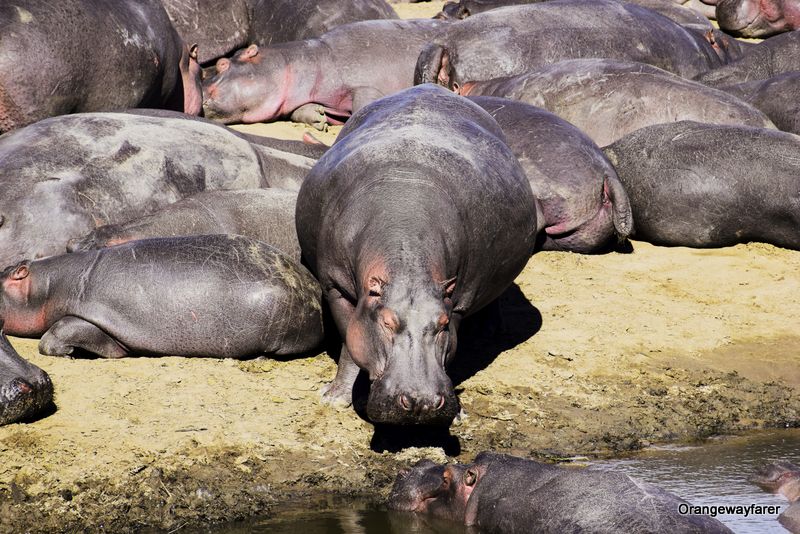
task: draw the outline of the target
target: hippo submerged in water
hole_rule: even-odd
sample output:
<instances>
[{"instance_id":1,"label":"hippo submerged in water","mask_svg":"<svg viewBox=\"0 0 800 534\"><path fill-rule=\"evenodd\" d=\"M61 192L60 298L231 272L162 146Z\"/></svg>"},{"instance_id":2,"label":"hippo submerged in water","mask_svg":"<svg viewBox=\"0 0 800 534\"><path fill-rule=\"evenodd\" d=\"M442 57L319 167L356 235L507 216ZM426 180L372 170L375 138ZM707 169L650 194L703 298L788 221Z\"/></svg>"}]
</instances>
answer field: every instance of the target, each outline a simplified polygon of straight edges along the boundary
<instances>
[{"instance_id":1,"label":"hippo submerged in water","mask_svg":"<svg viewBox=\"0 0 800 534\"><path fill-rule=\"evenodd\" d=\"M765 466L758 471L749 479L764 490L781 495L787 499L790 504L787 509L782 512L778 520L786 529L795 534L800 534L800 466L784 461Z\"/></svg>"},{"instance_id":2,"label":"hippo submerged in water","mask_svg":"<svg viewBox=\"0 0 800 534\"><path fill-rule=\"evenodd\" d=\"M679 514L678 506L687 502L655 486L634 480L624 474L584 469L571 469L506 455L481 452L471 464L438 465L429 460L423 460L398 475L388 500L389 509L425 514L475 527L486 534L560 534L567 532L662 534L667 533L731 533L722 523L708 516Z\"/></svg>"}]
</instances>

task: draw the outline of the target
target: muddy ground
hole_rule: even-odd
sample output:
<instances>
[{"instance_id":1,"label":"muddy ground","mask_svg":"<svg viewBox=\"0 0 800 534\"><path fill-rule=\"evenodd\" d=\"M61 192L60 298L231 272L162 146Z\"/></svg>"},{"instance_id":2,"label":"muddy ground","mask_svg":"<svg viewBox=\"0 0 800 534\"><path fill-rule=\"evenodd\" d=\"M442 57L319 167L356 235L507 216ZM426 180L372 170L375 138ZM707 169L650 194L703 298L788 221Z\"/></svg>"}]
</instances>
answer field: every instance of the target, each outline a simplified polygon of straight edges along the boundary
<instances>
[{"instance_id":1,"label":"muddy ground","mask_svg":"<svg viewBox=\"0 0 800 534\"><path fill-rule=\"evenodd\" d=\"M480 450L493 449L534 457L556 458L577 455L614 455L656 443L686 441L758 428L800 425L800 328L800 253L757 243L716 250L667 249L634 241L633 252L588 256L566 253L538 253L503 299L503 327L477 320L463 324L458 361L452 370L467 415L449 430L413 433L374 428L351 408L337 410L320 404L317 391L334 376L335 364L327 354L287 361L166 358L130 358L117 361L55 358L38 355L35 340L11 339L20 353L50 373L56 388L56 409L37 421L0 427L0 531L135 531L147 526L169 531L279 510L284 502L308 498L314 508L331 504L331 495L362 495L378 499L385 494L397 468L423 456L443 461L445 454L467 460ZM296 138L305 130L297 125L248 126L249 130Z\"/></svg>"}]
</instances>

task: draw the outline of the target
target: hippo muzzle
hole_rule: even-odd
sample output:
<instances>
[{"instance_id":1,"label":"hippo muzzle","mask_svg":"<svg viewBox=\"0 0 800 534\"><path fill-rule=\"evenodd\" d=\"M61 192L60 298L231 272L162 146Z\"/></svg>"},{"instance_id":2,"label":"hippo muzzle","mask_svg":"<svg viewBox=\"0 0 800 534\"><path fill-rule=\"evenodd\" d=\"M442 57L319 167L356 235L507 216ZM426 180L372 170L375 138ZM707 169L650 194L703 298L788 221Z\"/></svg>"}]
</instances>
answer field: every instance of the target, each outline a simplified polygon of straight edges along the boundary
<instances>
[{"instance_id":1,"label":"hippo muzzle","mask_svg":"<svg viewBox=\"0 0 800 534\"><path fill-rule=\"evenodd\" d=\"M451 381L442 368L439 376L432 380L401 380L389 373L372 382L367 404L367 414L371 421L378 423L397 424L449 425L461 409Z\"/></svg>"}]
</instances>

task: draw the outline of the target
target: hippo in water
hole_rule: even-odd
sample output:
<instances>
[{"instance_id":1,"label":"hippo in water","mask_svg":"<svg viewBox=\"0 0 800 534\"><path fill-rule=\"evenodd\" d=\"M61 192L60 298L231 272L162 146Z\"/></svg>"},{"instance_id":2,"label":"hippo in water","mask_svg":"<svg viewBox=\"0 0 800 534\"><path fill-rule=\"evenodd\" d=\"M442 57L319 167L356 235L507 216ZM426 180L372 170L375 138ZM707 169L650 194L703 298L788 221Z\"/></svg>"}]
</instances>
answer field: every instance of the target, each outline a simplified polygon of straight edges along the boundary
<instances>
[{"instance_id":1,"label":"hippo in water","mask_svg":"<svg viewBox=\"0 0 800 534\"><path fill-rule=\"evenodd\" d=\"M721 29L733 35L750 38L764 38L784 32L800 29L800 1L796 0L716 0L716 18Z\"/></svg>"},{"instance_id":2,"label":"hippo in water","mask_svg":"<svg viewBox=\"0 0 800 534\"><path fill-rule=\"evenodd\" d=\"M800 466L786 461L782 461L762 467L749 479L764 490L781 495L789 501L790 506L780 514L778 520L786 529L795 534L800 534Z\"/></svg>"},{"instance_id":3,"label":"hippo in water","mask_svg":"<svg viewBox=\"0 0 800 534\"><path fill-rule=\"evenodd\" d=\"M549 2L496 9L470 17L445 29L423 50L417 62L415 83L433 82L456 90L465 83L519 75L545 65L569 59L588 58L606 58L647 63L684 77L696 76L722 64L719 54L708 41L665 17L641 6L610 0L583 1L579 0L554 0Z\"/></svg>"},{"instance_id":4,"label":"hippo in water","mask_svg":"<svg viewBox=\"0 0 800 534\"><path fill-rule=\"evenodd\" d=\"M199 44L198 62L205 63L227 55L252 43L262 46L317 37L337 26L358 21L397 18L397 14L385 0L351 0L347 2L335 0L162 0L164 7L178 32L186 42Z\"/></svg>"},{"instance_id":5,"label":"hippo in water","mask_svg":"<svg viewBox=\"0 0 800 534\"><path fill-rule=\"evenodd\" d=\"M252 143L215 124L205 121L142 116L123 113L91 113L50 118L0 137L0 268L25 259L63 253L69 240L83 236L98 226L119 223L148 214L185 197L204 191L223 189L250 189L272 186L297 187L316 160Z\"/></svg>"},{"instance_id":6,"label":"hippo in water","mask_svg":"<svg viewBox=\"0 0 800 534\"><path fill-rule=\"evenodd\" d=\"M626 189L632 207L636 238L659 245L701 247L721 247L753 241L763 242L800 251L800 136L773 130L737 126L715 125L684 121L675 123L655 125L635 131L603 149Z\"/></svg>"},{"instance_id":7,"label":"hippo in water","mask_svg":"<svg viewBox=\"0 0 800 534\"><path fill-rule=\"evenodd\" d=\"M212 235L140 240L112 247L22 262L6 269L1 274L0 314L7 334L26 337L42 337L38 348L43 355L70 356L77 350L111 358L133 355L172 355L241 358L263 354L299 354L315 348L323 340L320 286L307 270L273 247L242 236Z\"/></svg>"},{"instance_id":8,"label":"hippo in water","mask_svg":"<svg viewBox=\"0 0 800 534\"><path fill-rule=\"evenodd\" d=\"M338 27L316 39L279 44L264 48L254 45L239 51L231 59L221 58L216 65L216 74L203 83L203 108L205 117L227 124L241 122L266 122L292 116L292 120L308 123L322 129L326 123L339 123L370 102L413 85L414 66L421 50L448 23L431 20L411 20L397 21L385 20L354 23Z\"/></svg>"},{"instance_id":9,"label":"hippo in water","mask_svg":"<svg viewBox=\"0 0 800 534\"><path fill-rule=\"evenodd\" d=\"M53 392L53 385L48 375L43 370L20 357L14 348L9 342L3 330L3 322L0 318L0 425L8 424L31 417L39 413L52 402Z\"/></svg>"},{"instance_id":10,"label":"hippo in water","mask_svg":"<svg viewBox=\"0 0 800 534\"><path fill-rule=\"evenodd\" d=\"M601 251L612 242L625 240L632 230L633 222L627 195L614 170L599 147L586 135L570 123L545 110L520 102L494 97L471 97L470 99L488 112L498 123L506 135L509 145L528 176L534 195L541 204L545 225L539 239L543 250L566 250L585 253Z\"/></svg>"},{"instance_id":11,"label":"hippo in water","mask_svg":"<svg viewBox=\"0 0 800 534\"><path fill-rule=\"evenodd\" d=\"M350 402L355 378L363 368L372 380L366 412L377 423L448 424L459 412L459 403L445 368L455 354L457 329L462 318L491 303L514 281L534 250L536 235L544 221L526 176L495 120L477 105L434 85L421 85L374 102L355 114L347 123L334 144L311 171L299 191L296 222L303 258L319 279L343 343L336 377L323 394L328 402Z\"/></svg>"},{"instance_id":12,"label":"hippo in water","mask_svg":"<svg viewBox=\"0 0 800 534\"><path fill-rule=\"evenodd\" d=\"M21 127L51 116L80 112L121 110L132 107L168 107L194 114L199 114L201 102L200 71L193 54L176 33L159 0L140 0L136 2L120 2L108 0L19 0L0 4L0 26L3 37L0 42L0 133Z\"/></svg>"},{"instance_id":13,"label":"hippo in water","mask_svg":"<svg viewBox=\"0 0 800 534\"><path fill-rule=\"evenodd\" d=\"M486 534L560 534L566 532L617 533L622 532L662 534L667 532L730 534L730 530L714 518L702 515L681 515L678 507L688 502L655 486L635 480L624 474L586 469L566 468L502 454L483 452L470 464L438 465L429 460L422 460L398 475L388 500L388 507L394 510L427 514L477 528Z\"/></svg>"},{"instance_id":14,"label":"hippo in water","mask_svg":"<svg viewBox=\"0 0 800 534\"><path fill-rule=\"evenodd\" d=\"M67 248L71 252L116 245L130 241L155 237L173 237L189 235L220 234L235 234L251 238L270 245L287 254L295 261L300 262L300 249L295 228L295 211L297 192L277 189L249 189L230 191L212 191L199 193L178 201L152 214L123 223L101 226L82 238L70 241Z\"/></svg>"}]
</instances>

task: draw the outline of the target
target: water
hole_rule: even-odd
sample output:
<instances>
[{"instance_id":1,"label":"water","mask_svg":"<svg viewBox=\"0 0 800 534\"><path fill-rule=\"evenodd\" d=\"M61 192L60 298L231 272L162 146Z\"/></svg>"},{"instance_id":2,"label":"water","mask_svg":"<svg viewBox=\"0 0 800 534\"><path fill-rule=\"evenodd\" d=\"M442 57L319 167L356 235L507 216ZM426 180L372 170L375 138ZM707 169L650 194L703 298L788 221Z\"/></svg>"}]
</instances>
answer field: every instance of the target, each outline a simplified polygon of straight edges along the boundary
<instances>
[{"instance_id":1,"label":"water","mask_svg":"<svg viewBox=\"0 0 800 534\"><path fill-rule=\"evenodd\" d=\"M785 460L800 464L800 429L770 431L734 438L710 441L698 446L674 446L653 448L629 458L590 462L592 469L620 471L644 481L655 484L680 496L694 505L776 505L785 510L787 502L781 497L766 493L746 479L763 463ZM376 505L363 502L335 502L330 499L313 504L305 511L290 511L271 518L255 519L246 522L224 525L206 532L216 534L461 534L469 530L453 523L438 521L412 514L389 512ZM787 533L777 521L777 515L717 515L718 519L736 533L747 534Z\"/></svg>"}]
</instances>

